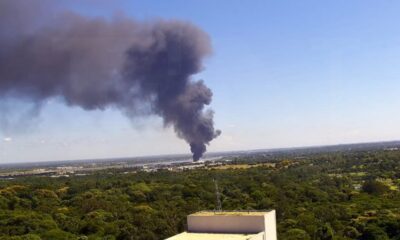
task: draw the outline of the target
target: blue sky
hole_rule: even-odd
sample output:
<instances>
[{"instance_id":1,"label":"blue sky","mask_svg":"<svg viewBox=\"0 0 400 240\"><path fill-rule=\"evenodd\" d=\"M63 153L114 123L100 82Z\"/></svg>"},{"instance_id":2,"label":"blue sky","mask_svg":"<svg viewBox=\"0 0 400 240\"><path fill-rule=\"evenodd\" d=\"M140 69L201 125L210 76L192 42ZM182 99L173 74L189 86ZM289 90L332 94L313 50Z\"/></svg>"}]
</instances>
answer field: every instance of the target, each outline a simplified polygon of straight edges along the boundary
<instances>
[{"instance_id":1,"label":"blue sky","mask_svg":"<svg viewBox=\"0 0 400 240\"><path fill-rule=\"evenodd\" d=\"M206 60L204 71L195 77L203 79L215 94L211 107L215 110L216 127L222 130L222 135L208 146L210 151L285 147L390 140L400 139L400 115L398 109L400 105L400 28L399 1L338 0L334 1L244 1L204 0L134 1L130 0L102 1L87 0L83 1L63 1L64 7L91 17L110 17L118 11L130 17L144 21L156 18L187 20L202 28L212 39L214 54ZM188 153L189 149L184 141L177 138L172 129L163 129L161 120L156 117L138 119L133 123L116 110L86 112L78 108L68 108L56 100L51 100L44 106L39 117L23 128L16 126L14 130L0 131L0 161L6 162L119 157L176 153ZM24 103L17 103L23 109Z\"/></svg>"}]
</instances>

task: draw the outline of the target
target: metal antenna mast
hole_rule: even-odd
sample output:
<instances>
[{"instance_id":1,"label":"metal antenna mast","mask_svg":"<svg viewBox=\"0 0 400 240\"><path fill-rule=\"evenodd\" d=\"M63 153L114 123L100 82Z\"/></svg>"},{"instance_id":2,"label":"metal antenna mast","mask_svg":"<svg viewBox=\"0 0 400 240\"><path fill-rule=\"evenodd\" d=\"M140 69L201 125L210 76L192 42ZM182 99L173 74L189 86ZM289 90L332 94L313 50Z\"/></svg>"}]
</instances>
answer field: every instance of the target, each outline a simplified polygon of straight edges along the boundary
<instances>
[{"instance_id":1,"label":"metal antenna mast","mask_svg":"<svg viewBox=\"0 0 400 240\"><path fill-rule=\"evenodd\" d=\"M222 211L222 205L220 199L220 194L218 186L218 183L216 179L214 178L213 180L215 185L216 197L216 210L218 211Z\"/></svg>"}]
</instances>

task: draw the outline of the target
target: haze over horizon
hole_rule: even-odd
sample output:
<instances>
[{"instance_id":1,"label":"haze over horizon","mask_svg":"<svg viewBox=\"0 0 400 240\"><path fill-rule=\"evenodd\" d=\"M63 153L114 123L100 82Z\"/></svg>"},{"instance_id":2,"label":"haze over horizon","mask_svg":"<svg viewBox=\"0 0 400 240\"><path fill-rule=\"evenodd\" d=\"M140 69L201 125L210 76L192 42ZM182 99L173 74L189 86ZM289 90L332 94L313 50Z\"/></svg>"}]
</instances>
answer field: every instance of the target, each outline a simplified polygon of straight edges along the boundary
<instances>
[{"instance_id":1,"label":"haze over horizon","mask_svg":"<svg viewBox=\"0 0 400 240\"><path fill-rule=\"evenodd\" d=\"M400 61L400 31L398 27L400 2L346 1L325 2L315 1L257 1L245 5L238 1L193 1L189 4L179 0L158 3L138 1L119 0L111 2L86 0L82 1L60 1L60 7L90 18L99 17L110 19L117 13L142 21L151 21L155 19L176 19L189 22L199 27L210 36L214 53L206 59L204 70L196 75L194 79L202 79L214 91L212 107L216 112L214 125L224 133L212 142L208 148L210 152L250 149L293 147L393 140L400 139L400 116L397 111L400 101L400 70L397 66ZM22 100L8 98L0 101L1 110L9 115L0 124L0 162L43 161L70 159L112 158L119 157L182 153L190 153L185 141L176 137L172 128L164 129L162 119L156 116L136 118L133 123L116 109L85 111L77 107L67 107L58 98L47 100L43 105L40 114L29 121L22 120L32 111L32 105Z\"/></svg>"}]
</instances>

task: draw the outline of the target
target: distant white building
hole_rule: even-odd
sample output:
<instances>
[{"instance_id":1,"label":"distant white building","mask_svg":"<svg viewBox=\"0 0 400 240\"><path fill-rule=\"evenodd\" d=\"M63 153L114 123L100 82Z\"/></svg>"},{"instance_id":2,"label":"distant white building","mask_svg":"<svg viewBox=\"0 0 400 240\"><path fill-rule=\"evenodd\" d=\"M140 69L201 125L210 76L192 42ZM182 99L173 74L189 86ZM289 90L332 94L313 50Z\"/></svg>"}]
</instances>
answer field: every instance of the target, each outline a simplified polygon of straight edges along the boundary
<instances>
[{"instance_id":1,"label":"distant white building","mask_svg":"<svg viewBox=\"0 0 400 240\"><path fill-rule=\"evenodd\" d=\"M166 240L277 240L276 221L275 210L265 212L251 212L229 211L204 211L192 214L187 217L187 221L188 227L187 231L169 238Z\"/></svg>"}]
</instances>

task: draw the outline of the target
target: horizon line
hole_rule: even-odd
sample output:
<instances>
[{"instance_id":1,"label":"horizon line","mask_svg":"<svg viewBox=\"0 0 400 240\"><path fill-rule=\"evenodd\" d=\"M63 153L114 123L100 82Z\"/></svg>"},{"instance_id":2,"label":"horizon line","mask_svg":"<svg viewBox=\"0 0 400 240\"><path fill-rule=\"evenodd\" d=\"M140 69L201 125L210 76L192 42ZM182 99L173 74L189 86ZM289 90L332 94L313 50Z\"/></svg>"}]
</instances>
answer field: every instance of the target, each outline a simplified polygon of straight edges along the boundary
<instances>
[{"instance_id":1,"label":"horizon line","mask_svg":"<svg viewBox=\"0 0 400 240\"><path fill-rule=\"evenodd\" d=\"M256 152L269 151L269 152L286 150L305 149L340 146L350 145L365 144L391 143L400 142L400 139L394 140L371 141L359 142L355 142L339 143L331 144L313 145L291 146L286 147L264 148L249 149L233 150L215 151L211 152L206 152L202 158L206 158L208 154L238 153L243 152ZM113 160L136 159L144 158L167 157L181 156L182 157L187 156L191 158L192 154L190 153L172 153L170 154L143 155L120 157L89 158L73 159L63 159L55 160L37 161L5 162L1 162L0 165L14 164L21 165L25 164L44 163L70 162L100 161Z\"/></svg>"}]
</instances>

